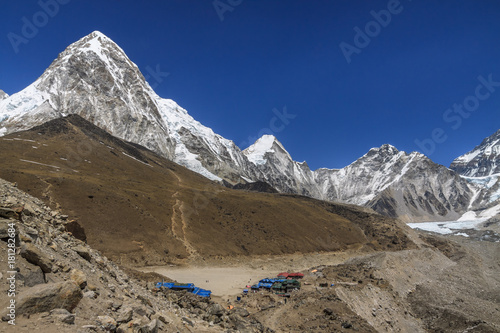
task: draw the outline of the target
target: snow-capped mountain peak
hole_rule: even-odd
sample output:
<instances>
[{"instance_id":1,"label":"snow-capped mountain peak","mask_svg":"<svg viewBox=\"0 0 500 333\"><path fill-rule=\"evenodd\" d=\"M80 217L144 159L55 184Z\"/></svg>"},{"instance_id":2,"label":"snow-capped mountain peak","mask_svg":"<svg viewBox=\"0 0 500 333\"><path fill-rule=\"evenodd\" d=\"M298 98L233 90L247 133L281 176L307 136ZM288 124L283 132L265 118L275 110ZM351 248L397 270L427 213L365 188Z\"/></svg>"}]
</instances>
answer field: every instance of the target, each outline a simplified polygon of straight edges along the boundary
<instances>
[{"instance_id":1,"label":"snow-capped mountain peak","mask_svg":"<svg viewBox=\"0 0 500 333\"><path fill-rule=\"evenodd\" d=\"M0 135L30 128L56 118L70 114L78 114L101 128L122 139L142 145L213 180L221 180L217 173L225 178L237 182L244 176L251 178L244 170L249 162L232 141L223 138L193 119L184 109L171 100L160 98L148 84L137 66L130 60L119 46L99 31L95 31L67 47L36 81L20 92L0 101Z\"/></svg>"},{"instance_id":2,"label":"snow-capped mountain peak","mask_svg":"<svg viewBox=\"0 0 500 333\"><path fill-rule=\"evenodd\" d=\"M107 66L114 67L116 64L117 56L130 63L134 67L138 67L130 61L123 50L115 42L99 31L95 31L90 34L82 38L68 47L60 56L62 58L71 57L76 52L91 52L97 55Z\"/></svg>"},{"instance_id":3,"label":"snow-capped mountain peak","mask_svg":"<svg viewBox=\"0 0 500 333\"><path fill-rule=\"evenodd\" d=\"M191 117L188 112L172 100L159 97L147 82L137 66L130 60L119 46L99 31L94 31L66 48L37 80L20 92L9 96L0 92L0 135L27 129L69 114L77 114L117 137L146 147L210 179L219 181L223 179L231 183L265 181L282 193L296 193L320 199L368 206L386 215L421 219L434 218L449 219L457 217L470 207L472 201L479 202L485 200L470 180L463 179L450 169L436 164L423 155L415 152L408 154L388 144L370 150L356 161L341 169L319 169L312 172L306 162L295 162L282 144L273 135L264 135L242 152L232 141L224 138ZM484 158L476 164L488 174L500 172L496 163L499 152L500 132L485 140L477 150L456 160L471 163L479 156ZM500 185L491 185L488 202L498 197Z\"/></svg>"},{"instance_id":4,"label":"snow-capped mountain peak","mask_svg":"<svg viewBox=\"0 0 500 333\"><path fill-rule=\"evenodd\" d=\"M500 130L499 130L482 141L482 143L469 152L457 158L451 163L450 168L465 176L474 177L482 177L489 176L500 173Z\"/></svg>"},{"instance_id":5,"label":"snow-capped mountain peak","mask_svg":"<svg viewBox=\"0 0 500 333\"><path fill-rule=\"evenodd\" d=\"M376 153L388 155L394 155L399 153L399 150L395 147L389 144L384 144L380 147L375 147L370 149L368 153L372 153L372 154Z\"/></svg>"},{"instance_id":6,"label":"snow-capped mountain peak","mask_svg":"<svg viewBox=\"0 0 500 333\"><path fill-rule=\"evenodd\" d=\"M0 100L2 100L8 97L9 95L2 90L0 88Z\"/></svg>"},{"instance_id":7,"label":"snow-capped mountain peak","mask_svg":"<svg viewBox=\"0 0 500 333\"><path fill-rule=\"evenodd\" d=\"M282 149L285 153L286 151L282 144L277 140L275 136L271 135L264 135L255 142L255 143L243 151L244 155L245 154L249 161L256 165L261 165L266 163L267 161L266 157L265 157L267 153L276 153L275 148L274 150L275 145Z\"/></svg>"}]
</instances>

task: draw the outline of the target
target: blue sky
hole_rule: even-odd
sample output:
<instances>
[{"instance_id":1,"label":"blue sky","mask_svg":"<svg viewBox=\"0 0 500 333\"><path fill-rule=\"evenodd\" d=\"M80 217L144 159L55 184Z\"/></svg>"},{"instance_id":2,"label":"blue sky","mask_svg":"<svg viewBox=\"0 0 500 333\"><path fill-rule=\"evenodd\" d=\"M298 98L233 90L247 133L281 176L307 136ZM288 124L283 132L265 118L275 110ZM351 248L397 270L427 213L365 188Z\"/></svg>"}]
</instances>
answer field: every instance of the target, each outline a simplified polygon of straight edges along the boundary
<instances>
[{"instance_id":1,"label":"blue sky","mask_svg":"<svg viewBox=\"0 0 500 333\"><path fill-rule=\"evenodd\" d=\"M244 148L260 134L273 133L297 161L306 160L312 169L323 167L338 168L349 164L372 148L388 142L401 150L424 152L437 162L448 166L453 159L469 150L500 128L500 73L500 1L432 1L422 0L358 1L192 0L133 1L129 0L42 0L38 1L3 1L0 8L0 88L11 95L32 83L68 45L95 30L99 30L118 43L145 74L156 69L169 74L156 81L151 74L149 80L159 95L176 101L200 122ZM284 122L276 116L277 112L283 117L284 107L288 115ZM12 41L14 35L25 38L22 43ZM35 32L24 27L35 23Z\"/></svg>"}]
</instances>

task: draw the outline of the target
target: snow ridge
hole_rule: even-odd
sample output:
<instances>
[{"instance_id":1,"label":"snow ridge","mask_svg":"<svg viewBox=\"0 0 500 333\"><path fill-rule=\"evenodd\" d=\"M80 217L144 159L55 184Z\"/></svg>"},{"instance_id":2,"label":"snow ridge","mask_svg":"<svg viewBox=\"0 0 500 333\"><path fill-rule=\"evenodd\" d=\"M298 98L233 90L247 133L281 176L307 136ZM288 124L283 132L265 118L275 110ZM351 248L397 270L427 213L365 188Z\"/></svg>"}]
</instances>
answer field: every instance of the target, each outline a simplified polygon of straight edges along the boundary
<instances>
[{"instance_id":1,"label":"snow ridge","mask_svg":"<svg viewBox=\"0 0 500 333\"><path fill-rule=\"evenodd\" d=\"M450 168L465 176L474 177L482 177L500 173L500 130L482 141L482 143L471 151L455 159L450 166Z\"/></svg>"}]
</instances>

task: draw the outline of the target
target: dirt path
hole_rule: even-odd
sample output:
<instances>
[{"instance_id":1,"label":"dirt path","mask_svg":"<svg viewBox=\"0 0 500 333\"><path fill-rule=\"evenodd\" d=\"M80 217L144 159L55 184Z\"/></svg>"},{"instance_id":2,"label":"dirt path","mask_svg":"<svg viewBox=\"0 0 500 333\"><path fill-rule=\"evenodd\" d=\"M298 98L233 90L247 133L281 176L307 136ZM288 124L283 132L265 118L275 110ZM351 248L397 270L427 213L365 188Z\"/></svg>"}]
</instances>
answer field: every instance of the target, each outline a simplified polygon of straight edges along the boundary
<instances>
[{"instance_id":1,"label":"dirt path","mask_svg":"<svg viewBox=\"0 0 500 333\"><path fill-rule=\"evenodd\" d=\"M185 247L190 256L190 257L194 257L198 255L197 252L187 239L186 233L187 225L184 216L183 210L182 210L184 203L178 199L179 192L175 192L171 197L175 198L175 203L172 208L173 212L172 211L171 224L171 228L173 236L181 241Z\"/></svg>"}]
</instances>

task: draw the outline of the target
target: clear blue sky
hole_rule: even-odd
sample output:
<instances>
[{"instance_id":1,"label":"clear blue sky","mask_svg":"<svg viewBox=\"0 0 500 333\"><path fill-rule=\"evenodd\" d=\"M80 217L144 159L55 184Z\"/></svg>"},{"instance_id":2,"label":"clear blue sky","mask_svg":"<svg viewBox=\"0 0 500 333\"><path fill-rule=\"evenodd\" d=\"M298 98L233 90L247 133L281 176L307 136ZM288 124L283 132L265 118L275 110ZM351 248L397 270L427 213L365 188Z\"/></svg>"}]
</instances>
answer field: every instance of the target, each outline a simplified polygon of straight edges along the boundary
<instances>
[{"instance_id":1,"label":"clear blue sky","mask_svg":"<svg viewBox=\"0 0 500 333\"><path fill-rule=\"evenodd\" d=\"M278 138L296 160L308 162L312 169L320 167L344 167L374 147L388 142L401 150L427 152L434 161L446 165L500 128L500 87L479 88L479 100L476 96L479 75L500 83L500 1L421 0L373 1L219 0L219 14L212 0L163 0L159 1L107 0L98 1L60 0L58 12L48 16L38 1L2 1L0 8L0 88L11 95L33 82L68 45L95 30L99 30L119 44L144 73L157 67L170 74L160 82L150 79L159 95L176 101L196 119L244 148L265 128L273 127ZM364 32L368 23L370 43L358 38L358 47L348 63L340 46L343 42L355 48L355 26ZM25 32L27 43L17 45L17 54L9 38L9 32L23 37L23 26L34 21L40 26L33 37ZM273 108L281 111L285 105L289 114L297 115L284 127L274 119ZM468 118L446 109L465 101L473 111ZM433 140L435 147L420 148L414 141L431 138L431 132L437 128L443 129ZM390 8L391 18L380 14L384 26L376 22L371 12L379 13ZM42 3L53 3L57 0L42 0Z\"/></svg>"}]
</instances>

